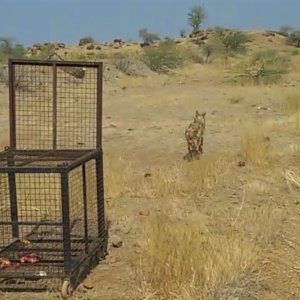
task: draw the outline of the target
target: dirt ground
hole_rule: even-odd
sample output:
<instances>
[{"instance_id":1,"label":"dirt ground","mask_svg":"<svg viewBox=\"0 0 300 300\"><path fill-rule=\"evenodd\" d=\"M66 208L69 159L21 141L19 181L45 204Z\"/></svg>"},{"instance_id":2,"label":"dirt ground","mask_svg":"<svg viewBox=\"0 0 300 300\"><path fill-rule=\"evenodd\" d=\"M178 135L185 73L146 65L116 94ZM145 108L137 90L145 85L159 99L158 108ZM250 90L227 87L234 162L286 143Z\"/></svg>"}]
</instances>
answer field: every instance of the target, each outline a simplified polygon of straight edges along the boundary
<instances>
[{"instance_id":1,"label":"dirt ground","mask_svg":"<svg viewBox=\"0 0 300 300\"><path fill-rule=\"evenodd\" d=\"M146 238L143 228L149 218L157 213L168 215L173 200L165 196L148 197L137 182L145 182L144 173L150 173L153 179L161 170L170 169L175 165L190 164L182 159L187 150L184 134L185 128L192 119L196 109L206 113L206 130L204 140L204 153L201 159L203 161L223 151L229 151L234 163L226 165L226 170L219 170L218 181L194 201L208 228L215 231L230 227L231 217L235 218L241 211L256 212L268 205L272 206L272 211L281 216L279 222L275 217L270 230L275 231L277 235L265 248L257 266L257 271L263 279L259 288L253 287L253 296L244 296L233 293L226 298L215 299L300 299L300 239L299 235L300 221L299 192L295 186L292 193L289 189L284 176L286 170L297 170L300 163L299 157L300 141L299 128L294 127L292 120L282 111L281 104L286 92L294 92L300 81L300 76L296 68L278 85L246 86L234 85L224 82L227 74L220 65L190 65L170 75L154 75L148 78L135 78L120 74L113 80L104 82L103 144L105 157L105 185L112 184L112 169L116 170L121 166L120 172L129 177L125 183L121 179L119 188L123 191L112 190L106 186L107 216L111 220L109 254L106 259L93 271L88 279L94 289L88 290L81 287L74 293L72 299L99 299L104 300L153 299L139 296L137 278L137 268L141 252L139 245ZM256 168L244 158L241 152L241 137L250 125L267 134L274 154L268 167ZM56 299L60 296L54 294L17 294L1 293L0 299ZM1 104L0 120L3 146L6 140L5 133L8 122L7 107ZM7 89L1 86L1 102L7 101ZM119 240L124 243L120 249L112 247L111 242ZM240 159L245 161L245 167L239 167L237 163ZM263 223L257 223L259 230L263 230ZM252 224L256 225L257 219L253 217ZM300 61L295 59L294 63L298 66Z\"/></svg>"}]
</instances>

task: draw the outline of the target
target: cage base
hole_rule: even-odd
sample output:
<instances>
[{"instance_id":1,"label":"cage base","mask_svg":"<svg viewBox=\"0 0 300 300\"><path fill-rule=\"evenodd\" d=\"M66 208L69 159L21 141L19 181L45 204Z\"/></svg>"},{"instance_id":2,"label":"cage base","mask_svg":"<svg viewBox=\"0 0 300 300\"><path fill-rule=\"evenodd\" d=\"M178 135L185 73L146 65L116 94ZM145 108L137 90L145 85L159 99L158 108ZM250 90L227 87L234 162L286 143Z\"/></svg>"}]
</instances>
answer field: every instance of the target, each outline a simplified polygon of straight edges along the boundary
<instances>
[{"instance_id":1,"label":"cage base","mask_svg":"<svg viewBox=\"0 0 300 300\"><path fill-rule=\"evenodd\" d=\"M69 272L65 272L64 267L63 258L61 255L60 262L57 255L57 261L50 260L47 256L35 265L26 265L22 266L17 270L0 270L0 290L4 292L43 292L47 291L54 292L60 292L65 282L68 281L70 286L70 290L74 291L78 286L94 268L98 265L100 261L104 260L107 253L107 237L101 239L91 240L88 247L89 248L88 252L77 256L73 262ZM1 257L8 253L18 253L17 248L20 244L20 242L14 242L2 251L0 253ZM35 249L43 249L38 247L39 243L35 245ZM53 247L56 244L52 242ZM56 270L52 270L55 266Z\"/></svg>"}]
</instances>

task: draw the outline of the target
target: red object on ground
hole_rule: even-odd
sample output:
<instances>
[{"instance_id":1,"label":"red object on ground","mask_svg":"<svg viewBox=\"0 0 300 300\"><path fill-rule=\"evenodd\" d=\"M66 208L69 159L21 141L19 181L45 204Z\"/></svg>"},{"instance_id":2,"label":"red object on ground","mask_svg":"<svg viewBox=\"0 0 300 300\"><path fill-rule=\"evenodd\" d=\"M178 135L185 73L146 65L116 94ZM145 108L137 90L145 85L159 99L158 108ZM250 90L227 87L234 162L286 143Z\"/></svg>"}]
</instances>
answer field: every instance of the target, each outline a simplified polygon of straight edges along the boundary
<instances>
[{"instance_id":1,"label":"red object on ground","mask_svg":"<svg viewBox=\"0 0 300 300\"><path fill-rule=\"evenodd\" d=\"M20 263L27 263L34 264L40 261L41 257L39 254L35 253L26 253L28 254L23 254L20 258Z\"/></svg>"},{"instance_id":2,"label":"red object on ground","mask_svg":"<svg viewBox=\"0 0 300 300\"><path fill-rule=\"evenodd\" d=\"M11 262L7 259L2 259L1 257L0 262L0 269L5 269L11 266Z\"/></svg>"}]
</instances>

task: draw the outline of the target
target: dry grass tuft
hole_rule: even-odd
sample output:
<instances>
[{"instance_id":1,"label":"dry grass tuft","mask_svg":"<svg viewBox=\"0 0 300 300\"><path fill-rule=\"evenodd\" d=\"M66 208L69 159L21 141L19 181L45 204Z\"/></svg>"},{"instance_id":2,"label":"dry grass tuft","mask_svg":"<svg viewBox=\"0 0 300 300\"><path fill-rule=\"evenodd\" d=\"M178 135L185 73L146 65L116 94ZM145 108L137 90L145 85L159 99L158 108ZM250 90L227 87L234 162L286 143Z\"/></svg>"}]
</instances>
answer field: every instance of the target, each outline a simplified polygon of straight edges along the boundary
<instances>
[{"instance_id":1,"label":"dry grass tuft","mask_svg":"<svg viewBox=\"0 0 300 300\"><path fill-rule=\"evenodd\" d=\"M116 198L128 192L128 190L130 187L130 183L132 172L131 164L125 159L121 157L110 156L105 158L104 174L105 180L105 190L106 198L109 199ZM108 206L112 205L112 203L108 203Z\"/></svg>"},{"instance_id":2,"label":"dry grass tuft","mask_svg":"<svg viewBox=\"0 0 300 300\"><path fill-rule=\"evenodd\" d=\"M224 174L230 167L232 165L233 159L228 152L219 152L217 153L211 154L198 160L187 163L176 164L170 167L163 168L157 171L149 183L148 188L155 197L166 197L171 198L189 195L190 196L196 196L218 184L222 174Z\"/></svg>"},{"instance_id":3,"label":"dry grass tuft","mask_svg":"<svg viewBox=\"0 0 300 300\"><path fill-rule=\"evenodd\" d=\"M266 203L252 210L248 208L243 210L240 215L239 222L235 222L236 228L255 243L255 244L259 244L262 248L266 248L274 246L277 241L281 236L282 232L282 225L285 219L285 214L283 210L270 203Z\"/></svg>"},{"instance_id":4,"label":"dry grass tuft","mask_svg":"<svg viewBox=\"0 0 300 300\"><path fill-rule=\"evenodd\" d=\"M263 196L269 195L271 191L271 187L264 182L260 180L254 179L256 180L251 181L246 184L245 188L248 194L251 194Z\"/></svg>"},{"instance_id":5,"label":"dry grass tuft","mask_svg":"<svg viewBox=\"0 0 300 300\"><path fill-rule=\"evenodd\" d=\"M4 148L9 145L8 130L4 131L5 130L0 130L0 152L3 151Z\"/></svg>"},{"instance_id":6,"label":"dry grass tuft","mask_svg":"<svg viewBox=\"0 0 300 300\"><path fill-rule=\"evenodd\" d=\"M251 162L255 166L265 166L269 165L272 155L270 147L270 143L267 136L264 135L261 128L253 126L249 126L243 131L241 135L241 153L247 161Z\"/></svg>"},{"instance_id":7,"label":"dry grass tuft","mask_svg":"<svg viewBox=\"0 0 300 300\"><path fill-rule=\"evenodd\" d=\"M293 93L288 93L283 96L283 100L282 107L284 111L290 115L299 114L300 110L300 92L295 93L295 92Z\"/></svg>"},{"instance_id":8,"label":"dry grass tuft","mask_svg":"<svg viewBox=\"0 0 300 300\"><path fill-rule=\"evenodd\" d=\"M260 250L255 243L252 242L244 236L233 231L226 234L215 234L209 233L205 227L201 226L201 219L197 219L197 217L179 220L173 220L165 216L158 216L149 223L146 233L147 238L145 242L142 246L142 254L140 264L140 270L139 279L141 288L141 292L143 299L214 299L214 296L221 290L226 288L230 283L238 281L239 279L252 271L258 260ZM153 295L149 298L146 297L145 293Z\"/></svg>"}]
</instances>

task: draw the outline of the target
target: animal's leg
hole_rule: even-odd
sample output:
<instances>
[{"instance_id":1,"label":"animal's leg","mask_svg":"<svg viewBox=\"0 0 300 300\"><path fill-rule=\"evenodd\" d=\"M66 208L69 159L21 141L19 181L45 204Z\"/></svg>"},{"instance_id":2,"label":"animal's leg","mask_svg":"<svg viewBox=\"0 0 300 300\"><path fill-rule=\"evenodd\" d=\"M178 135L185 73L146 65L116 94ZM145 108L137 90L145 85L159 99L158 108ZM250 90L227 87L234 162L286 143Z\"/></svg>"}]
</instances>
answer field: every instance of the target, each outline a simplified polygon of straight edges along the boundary
<instances>
[{"instance_id":1,"label":"animal's leg","mask_svg":"<svg viewBox=\"0 0 300 300\"><path fill-rule=\"evenodd\" d=\"M188 152L191 153L192 151L191 147L191 143L189 141L187 142L188 148Z\"/></svg>"},{"instance_id":2,"label":"animal's leg","mask_svg":"<svg viewBox=\"0 0 300 300\"><path fill-rule=\"evenodd\" d=\"M203 153L203 137L201 137L201 142L199 146L199 150L201 153L202 155Z\"/></svg>"}]
</instances>

